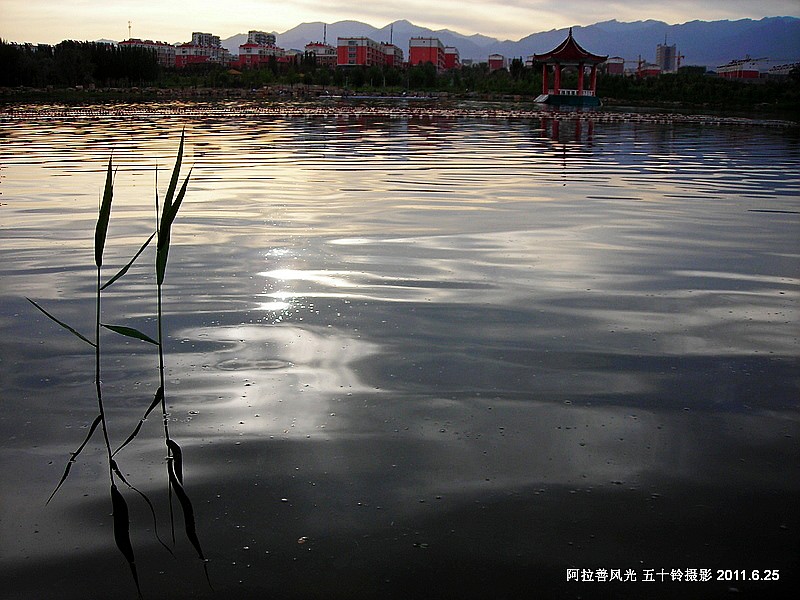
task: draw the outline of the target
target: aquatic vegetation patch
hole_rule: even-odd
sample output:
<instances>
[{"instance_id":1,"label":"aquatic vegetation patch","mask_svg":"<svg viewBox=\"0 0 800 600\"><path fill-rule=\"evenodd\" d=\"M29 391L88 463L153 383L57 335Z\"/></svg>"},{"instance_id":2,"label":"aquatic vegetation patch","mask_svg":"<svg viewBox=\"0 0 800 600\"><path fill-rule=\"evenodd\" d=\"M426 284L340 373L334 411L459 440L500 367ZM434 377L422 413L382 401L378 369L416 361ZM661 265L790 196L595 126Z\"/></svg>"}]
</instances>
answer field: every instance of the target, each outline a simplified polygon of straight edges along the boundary
<instances>
[{"instance_id":1,"label":"aquatic vegetation patch","mask_svg":"<svg viewBox=\"0 0 800 600\"><path fill-rule=\"evenodd\" d=\"M129 262L103 285L102 280L103 255L107 240L114 190L113 157L109 159L94 235L94 259L97 270L95 292L95 331L93 340L58 318L30 297L29 302L48 318L94 349L95 359L94 385L98 411L82 443L71 453L61 477L45 504L49 504L66 482L78 458L98 430L102 431L106 453L113 520L113 533L115 544L127 563L139 597L142 597L134 550L130 534L131 525L128 504L119 486L137 493L148 506L152 516L155 537L168 552L173 552L158 534L158 520L155 507L147 495L128 482L119 467L116 456L125 448L135 441L149 415L160 405L164 429L163 435L166 452L167 482L169 493L169 509L173 546L175 542L175 532L172 494L174 493L183 515L185 535L196 551L210 585L207 563L197 532L194 509L183 480L183 453L180 446L170 435L165 396L165 365L162 302L162 289L165 277L171 230L187 191L191 170L178 191L178 185L183 158L185 133L182 133L173 171L164 200L163 209L159 207L157 179L155 196L156 218L156 229L142 245ZM101 374L101 329L156 346L158 351L159 384L152 400L124 442L112 451ZM104 290L121 279L144 252L153 239L157 239L155 266L157 305L157 339L132 327L101 322L101 302Z\"/></svg>"}]
</instances>

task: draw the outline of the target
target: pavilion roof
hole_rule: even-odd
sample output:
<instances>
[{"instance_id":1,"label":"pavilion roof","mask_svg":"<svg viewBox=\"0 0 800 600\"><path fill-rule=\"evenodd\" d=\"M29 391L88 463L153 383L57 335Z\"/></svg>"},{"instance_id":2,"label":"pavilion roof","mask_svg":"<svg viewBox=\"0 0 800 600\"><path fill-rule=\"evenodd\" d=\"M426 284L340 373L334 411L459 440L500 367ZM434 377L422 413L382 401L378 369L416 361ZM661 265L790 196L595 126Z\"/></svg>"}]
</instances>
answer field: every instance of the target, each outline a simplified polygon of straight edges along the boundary
<instances>
[{"instance_id":1,"label":"pavilion roof","mask_svg":"<svg viewBox=\"0 0 800 600\"><path fill-rule=\"evenodd\" d=\"M545 63L576 63L580 62L589 63L598 63L605 62L608 57L594 54L589 52L580 46L574 39L571 26L568 36L559 46L549 52L541 54L534 54L533 58L536 62Z\"/></svg>"}]
</instances>

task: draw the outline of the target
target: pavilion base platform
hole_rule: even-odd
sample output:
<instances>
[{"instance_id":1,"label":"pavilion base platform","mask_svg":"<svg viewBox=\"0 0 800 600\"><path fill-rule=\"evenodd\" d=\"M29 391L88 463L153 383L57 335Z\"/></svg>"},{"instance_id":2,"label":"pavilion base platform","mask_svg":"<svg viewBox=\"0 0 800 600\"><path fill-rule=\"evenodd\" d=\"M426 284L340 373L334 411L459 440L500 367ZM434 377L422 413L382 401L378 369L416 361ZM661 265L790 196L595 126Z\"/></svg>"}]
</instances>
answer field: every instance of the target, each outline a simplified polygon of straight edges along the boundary
<instances>
[{"instance_id":1,"label":"pavilion base platform","mask_svg":"<svg viewBox=\"0 0 800 600\"><path fill-rule=\"evenodd\" d=\"M601 103L599 98L594 96L561 95L559 94L541 94L533 101L536 103L557 106L600 107Z\"/></svg>"}]
</instances>

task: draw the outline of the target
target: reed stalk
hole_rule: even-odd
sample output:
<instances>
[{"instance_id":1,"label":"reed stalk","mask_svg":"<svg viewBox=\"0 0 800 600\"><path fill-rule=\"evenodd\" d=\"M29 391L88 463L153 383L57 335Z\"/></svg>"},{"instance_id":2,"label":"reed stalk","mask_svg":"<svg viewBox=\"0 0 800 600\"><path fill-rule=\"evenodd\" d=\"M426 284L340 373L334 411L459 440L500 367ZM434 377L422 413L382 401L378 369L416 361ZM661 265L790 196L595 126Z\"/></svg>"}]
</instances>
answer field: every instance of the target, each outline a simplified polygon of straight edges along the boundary
<instances>
[{"instance_id":1,"label":"reed stalk","mask_svg":"<svg viewBox=\"0 0 800 600\"><path fill-rule=\"evenodd\" d=\"M96 269L94 343L70 326L56 318L45 310L40 305L28 298L31 303L48 317L94 348L95 363L94 383L98 412L83 443L70 456L61 479L46 502L50 502L66 480L75 461L92 437L99 426L102 432L106 453L113 517L113 528L116 545L127 561L140 598L141 592L134 554L130 539L129 513L126 501L117 486L117 479L129 486L115 462L110 440L108 424L102 390L101 364L101 305L103 285L102 278L103 254L105 247L113 197L113 159L109 158L105 183L95 230L94 252Z\"/></svg>"},{"instance_id":2,"label":"reed stalk","mask_svg":"<svg viewBox=\"0 0 800 600\"><path fill-rule=\"evenodd\" d=\"M93 348L95 360L94 383L98 414L94 419L84 440L78 448L70 454L62 476L46 503L50 502L65 482L79 456L99 428L102 432L107 459L115 543L127 562L136 586L138 597L142 597L133 548L130 539L130 522L128 505L117 484L123 484L144 498L152 513L156 538L171 553L158 534L155 509L147 496L129 483L123 475L114 457L136 438L149 414L157 407L161 407L166 451L170 518L174 543L175 539L172 494L176 496L183 512L186 536L203 562L204 571L210 586L206 559L197 536L193 506L183 484L183 461L181 447L170 436L168 415L165 396L165 367L163 313L163 286L170 243L171 228L185 196L191 174L191 169L179 191L177 187L183 156L185 133L182 133L176 161L160 216L156 181L156 229L129 262L103 285L102 280L103 256L112 206L114 174L112 158L109 159L104 189L95 230L94 252L96 268L94 341L54 316L29 297L29 302L50 319ZM159 387L140 421L122 444L112 451L107 415L103 397L101 370L101 327L122 335L156 345L158 349ZM157 340L132 327L102 323L102 292L125 275L154 238L158 238L155 264L157 291Z\"/></svg>"},{"instance_id":3,"label":"reed stalk","mask_svg":"<svg viewBox=\"0 0 800 600\"><path fill-rule=\"evenodd\" d=\"M112 160L109 159L106 181L95 232L95 262L97 267L96 290L95 351L95 383L100 419L107 455L110 484L110 492L112 504L114 537L118 548L127 561L137 589L137 594L141 599L141 592L132 545L130 539L130 525L128 508L124 497L118 489L115 480L115 472L119 473L120 479L124 481L114 459L108 432L108 427L102 395L100 330L101 326L101 302L103 253L105 246L113 196Z\"/></svg>"},{"instance_id":4,"label":"reed stalk","mask_svg":"<svg viewBox=\"0 0 800 600\"><path fill-rule=\"evenodd\" d=\"M166 404L166 382L164 349L163 288L170 245L172 226L185 196L192 171L190 170L178 191L178 186L183 157L185 138L185 130L182 134L175 163L164 200L163 208L159 207L158 195L156 193L156 225L157 243L155 268L156 272L157 304L157 332L159 363L159 375L162 416L164 428L164 439L167 452L167 471L170 495L169 501L173 540L174 542L174 521L172 505L172 492L174 491L183 512L185 533L203 563L205 573L210 585L206 559L196 532L194 510L190 499L183 486L183 465L182 452L178 443L171 438L169 428L169 416Z\"/></svg>"}]
</instances>

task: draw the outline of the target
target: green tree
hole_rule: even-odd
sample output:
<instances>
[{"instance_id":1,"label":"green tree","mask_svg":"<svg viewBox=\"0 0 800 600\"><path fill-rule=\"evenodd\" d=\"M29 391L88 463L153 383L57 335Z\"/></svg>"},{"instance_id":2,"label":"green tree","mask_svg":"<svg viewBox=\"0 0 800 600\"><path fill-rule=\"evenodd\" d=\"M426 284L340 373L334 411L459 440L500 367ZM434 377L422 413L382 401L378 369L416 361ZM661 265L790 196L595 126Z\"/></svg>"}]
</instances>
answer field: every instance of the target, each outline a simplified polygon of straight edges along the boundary
<instances>
[{"instance_id":1,"label":"green tree","mask_svg":"<svg viewBox=\"0 0 800 600\"><path fill-rule=\"evenodd\" d=\"M518 81L523 75L525 69L524 64L521 58L515 58L511 61L509 70L511 76L514 81Z\"/></svg>"}]
</instances>

